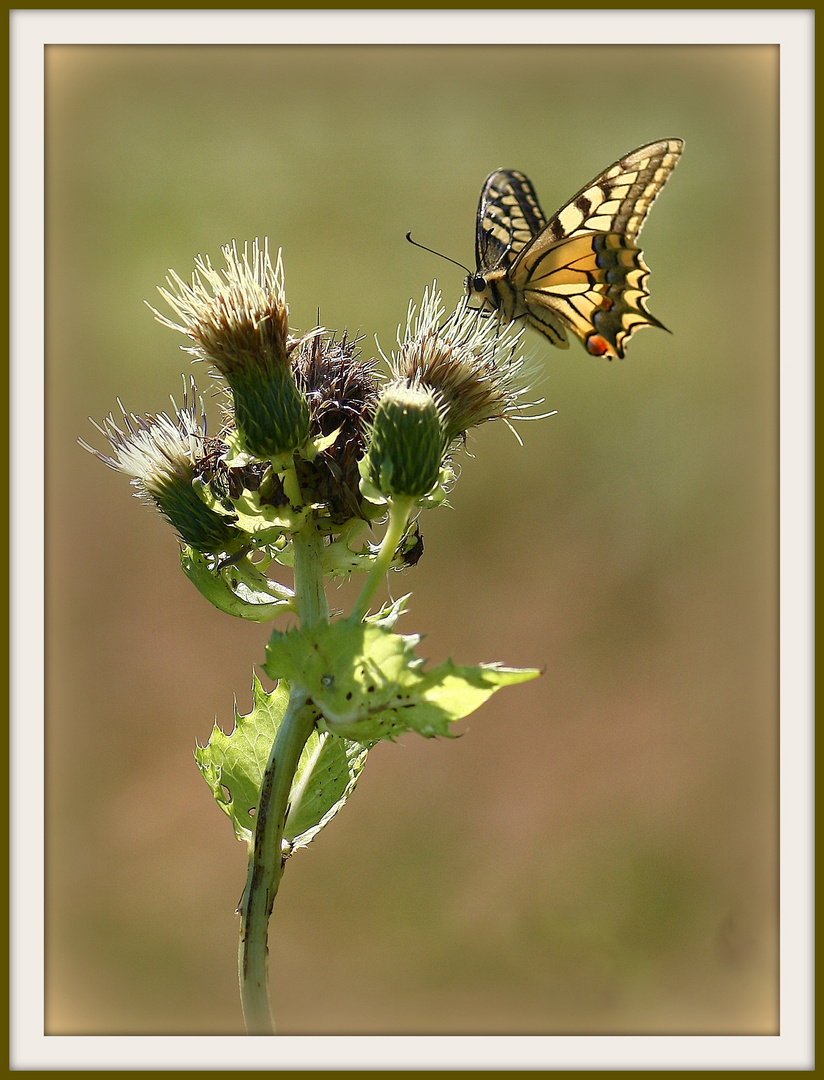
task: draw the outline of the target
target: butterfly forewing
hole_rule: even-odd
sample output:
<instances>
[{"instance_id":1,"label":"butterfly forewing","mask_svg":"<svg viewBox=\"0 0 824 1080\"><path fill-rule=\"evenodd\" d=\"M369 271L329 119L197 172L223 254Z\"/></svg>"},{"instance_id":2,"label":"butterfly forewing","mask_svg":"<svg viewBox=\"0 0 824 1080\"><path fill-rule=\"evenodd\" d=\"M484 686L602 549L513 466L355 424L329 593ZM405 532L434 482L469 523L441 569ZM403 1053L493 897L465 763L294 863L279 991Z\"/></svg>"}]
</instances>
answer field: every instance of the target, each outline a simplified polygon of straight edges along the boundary
<instances>
[{"instance_id":1,"label":"butterfly forewing","mask_svg":"<svg viewBox=\"0 0 824 1080\"><path fill-rule=\"evenodd\" d=\"M510 265L527 244L545 228L546 220L530 181L524 174L513 170L498 170L490 174L484 184L478 208L476 227L476 263L479 269L489 270L497 268L503 264Z\"/></svg>"},{"instance_id":2,"label":"butterfly forewing","mask_svg":"<svg viewBox=\"0 0 824 1080\"><path fill-rule=\"evenodd\" d=\"M674 169L683 148L683 141L674 139L656 142L638 149L620 159L584 187L551 218L547 229L548 239L557 240L572 236L581 231L616 232L633 241L638 235L654 201Z\"/></svg>"},{"instance_id":3,"label":"butterfly forewing","mask_svg":"<svg viewBox=\"0 0 824 1080\"><path fill-rule=\"evenodd\" d=\"M478 208L476 241L477 271L468 285L488 306L510 320L523 317L555 346L567 347L565 326L572 330L593 356L621 357L630 335L642 325L663 326L646 309L648 269L635 242L653 202L675 166L684 144L675 138L650 144L625 156L592 181L546 222L530 182L522 173L499 169L486 180Z\"/></svg>"}]
</instances>

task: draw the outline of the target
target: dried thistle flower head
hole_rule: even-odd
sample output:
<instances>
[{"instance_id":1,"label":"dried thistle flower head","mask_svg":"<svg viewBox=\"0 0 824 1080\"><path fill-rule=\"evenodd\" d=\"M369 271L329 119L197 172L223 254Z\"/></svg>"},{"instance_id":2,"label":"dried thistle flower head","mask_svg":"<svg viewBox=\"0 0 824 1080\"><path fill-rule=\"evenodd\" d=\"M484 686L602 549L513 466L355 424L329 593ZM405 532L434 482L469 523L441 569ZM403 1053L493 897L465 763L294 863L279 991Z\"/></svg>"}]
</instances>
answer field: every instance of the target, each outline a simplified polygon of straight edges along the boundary
<instances>
[{"instance_id":1,"label":"dried thistle flower head","mask_svg":"<svg viewBox=\"0 0 824 1080\"><path fill-rule=\"evenodd\" d=\"M186 335L194 344L186 350L196 359L210 362L230 386L234 401L234 416L242 448L258 458L280 459L285 466L290 455L308 440L310 423L308 403L294 382L291 355L300 342L289 335L281 253L272 267L266 240L262 247L255 239L250 254L247 245L240 256L234 243L222 247L227 269L217 272L208 259L198 256L190 285L172 271L167 278L170 288L158 290L181 321L177 323L153 310L159 322Z\"/></svg>"},{"instance_id":2,"label":"dried thistle flower head","mask_svg":"<svg viewBox=\"0 0 824 1080\"><path fill-rule=\"evenodd\" d=\"M454 312L446 318L440 292L433 287L425 290L419 311L410 303L405 332L398 331L398 350L392 353L389 363L396 378L429 387L438 392L443 402L448 443L452 443L470 428L491 420L502 419L506 422L522 417L532 403L521 401L535 375L531 362L521 351L523 328L482 316L469 306L467 297L462 298Z\"/></svg>"},{"instance_id":3,"label":"dried thistle flower head","mask_svg":"<svg viewBox=\"0 0 824 1080\"><path fill-rule=\"evenodd\" d=\"M112 469L130 476L138 497L159 510L171 523L185 543L203 553L225 552L238 542L238 534L226 517L214 512L201 500L192 484L201 462L207 452L206 419L192 379L189 393L184 392L183 406L178 409L174 402L174 419L165 413L140 417L126 412L121 403L123 431L109 415L102 424L92 423L109 442L113 454L107 456L79 439L80 445Z\"/></svg>"},{"instance_id":4,"label":"dried thistle flower head","mask_svg":"<svg viewBox=\"0 0 824 1080\"><path fill-rule=\"evenodd\" d=\"M311 438L325 439L337 433L334 442L311 460L299 460L297 468L301 491L307 500L324 508L324 514L331 525L341 525L355 517L364 517L359 486L360 476L358 465L366 446L366 433L374 415L379 385L375 372L376 361L362 359L356 342L344 332L339 339L329 334L308 336L295 351L293 366L296 382L309 402L311 418Z\"/></svg>"}]
</instances>

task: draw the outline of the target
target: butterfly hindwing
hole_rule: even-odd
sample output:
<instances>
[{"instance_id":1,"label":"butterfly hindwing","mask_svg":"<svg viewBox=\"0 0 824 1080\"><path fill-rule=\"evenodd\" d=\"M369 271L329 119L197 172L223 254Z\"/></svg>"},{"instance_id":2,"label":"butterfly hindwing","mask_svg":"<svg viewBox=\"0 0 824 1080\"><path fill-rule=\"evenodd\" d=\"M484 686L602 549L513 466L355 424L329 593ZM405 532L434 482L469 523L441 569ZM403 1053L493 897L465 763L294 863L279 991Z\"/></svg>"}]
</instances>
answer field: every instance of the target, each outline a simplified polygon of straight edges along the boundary
<instances>
[{"instance_id":1,"label":"butterfly hindwing","mask_svg":"<svg viewBox=\"0 0 824 1080\"><path fill-rule=\"evenodd\" d=\"M650 144L625 156L587 185L546 222L529 179L514 170L496 170L485 182L478 209L476 241L477 271L467 282L469 292L478 295L487 307L510 319L523 317L555 346L567 348L566 328L572 330L593 356L622 357L629 337L642 325L663 326L646 309L648 269L635 242L653 202L673 170L684 144L673 139Z\"/></svg>"},{"instance_id":2,"label":"butterfly hindwing","mask_svg":"<svg viewBox=\"0 0 824 1080\"><path fill-rule=\"evenodd\" d=\"M646 308L646 281L649 274L640 250L633 242L617 233L581 233L548 246L538 258L523 261L513 272L513 286L523 296L529 323L553 339L544 329L548 315L566 325L580 338L592 356L623 356L625 343L637 327L645 325L663 326Z\"/></svg>"}]
</instances>

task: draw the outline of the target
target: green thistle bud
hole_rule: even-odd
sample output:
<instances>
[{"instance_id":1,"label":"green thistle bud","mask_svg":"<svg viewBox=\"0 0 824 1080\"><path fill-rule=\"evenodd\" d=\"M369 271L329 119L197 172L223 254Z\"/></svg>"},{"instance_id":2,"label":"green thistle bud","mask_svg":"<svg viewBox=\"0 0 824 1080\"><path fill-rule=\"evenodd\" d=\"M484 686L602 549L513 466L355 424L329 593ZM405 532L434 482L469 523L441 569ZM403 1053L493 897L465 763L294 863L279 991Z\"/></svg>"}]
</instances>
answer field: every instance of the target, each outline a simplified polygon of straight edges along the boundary
<instances>
[{"instance_id":1,"label":"green thistle bud","mask_svg":"<svg viewBox=\"0 0 824 1080\"><path fill-rule=\"evenodd\" d=\"M428 495L439 482L447 445L442 406L438 395L427 388L397 382L388 385L379 399L370 433L369 447L361 466L362 477L384 497L399 496L419 499Z\"/></svg>"},{"instance_id":2,"label":"green thistle bud","mask_svg":"<svg viewBox=\"0 0 824 1080\"><path fill-rule=\"evenodd\" d=\"M229 380L234 400L234 416L242 448L257 458L274 460L279 471L287 466L294 451L306 443L310 433L310 415L307 401L296 385L289 367L273 365L263 373L256 363L246 368L238 366Z\"/></svg>"},{"instance_id":3,"label":"green thistle bud","mask_svg":"<svg viewBox=\"0 0 824 1080\"><path fill-rule=\"evenodd\" d=\"M232 390L239 448L258 458L275 460L279 469L288 467L292 453L306 443L310 434L310 414L307 400L295 383L292 370L292 353L301 340L290 338L280 253L273 269L266 241L262 248L254 241L250 258L245 247L241 257L233 244L222 247L227 267L220 275L206 258L198 257L190 285L171 272L168 281L174 292L161 288L160 293L182 321L178 324L155 312L158 321L185 334L195 344L187 349L196 359L211 362Z\"/></svg>"},{"instance_id":4,"label":"green thistle bud","mask_svg":"<svg viewBox=\"0 0 824 1080\"><path fill-rule=\"evenodd\" d=\"M80 439L79 444L112 469L130 476L138 497L159 510L177 531L182 540L197 551L204 553L227 552L238 546L240 535L227 517L210 509L199 496L193 485L206 445L206 424L201 402L199 413L196 386L191 380L191 401L185 393L182 409L175 408L174 420L164 413L142 417L127 413L121 406L125 431L119 428L110 414L97 429L109 441L113 455L104 455Z\"/></svg>"}]
</instances>

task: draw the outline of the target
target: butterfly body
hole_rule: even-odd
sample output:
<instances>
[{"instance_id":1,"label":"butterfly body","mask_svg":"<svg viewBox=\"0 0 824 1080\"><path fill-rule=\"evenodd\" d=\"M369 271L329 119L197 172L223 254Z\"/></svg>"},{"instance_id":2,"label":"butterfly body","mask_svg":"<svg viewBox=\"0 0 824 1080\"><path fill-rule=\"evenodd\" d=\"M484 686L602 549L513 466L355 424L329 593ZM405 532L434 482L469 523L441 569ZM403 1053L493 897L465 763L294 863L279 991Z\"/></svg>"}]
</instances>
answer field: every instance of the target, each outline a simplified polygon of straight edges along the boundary
<instances>
[{"instance_id":1,"label":"butterfly body","mask_svg":"<svg viewBox=\"0 0 824 1080\"><path fill-rule=\"evenodd\" d=\"M652 204L674 168L683 147L681 140L671 139L647 145L622 158L584 188L547 221L529 179L516 170L495 170L485 181L479 203L476 228L476 272L466 277L466 293L481 301L482 307L509 320L523 318L557 347L568 348L567 330L572 330L592 355L623 358L626 341L641 325L663 326L646 308L648 268L635 241Z\"/></svg>"}]
</instances>

